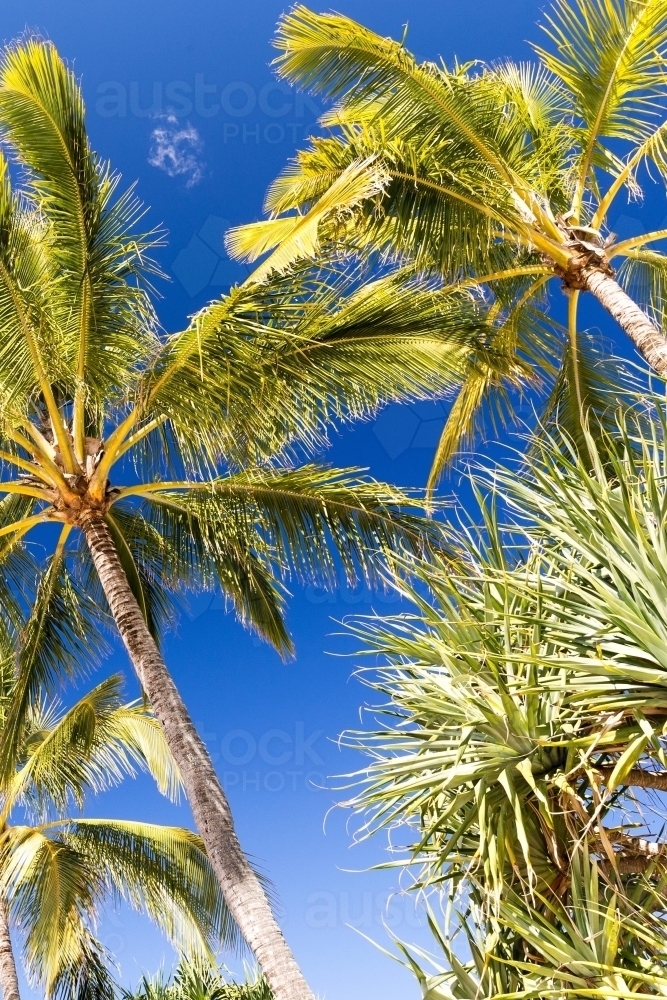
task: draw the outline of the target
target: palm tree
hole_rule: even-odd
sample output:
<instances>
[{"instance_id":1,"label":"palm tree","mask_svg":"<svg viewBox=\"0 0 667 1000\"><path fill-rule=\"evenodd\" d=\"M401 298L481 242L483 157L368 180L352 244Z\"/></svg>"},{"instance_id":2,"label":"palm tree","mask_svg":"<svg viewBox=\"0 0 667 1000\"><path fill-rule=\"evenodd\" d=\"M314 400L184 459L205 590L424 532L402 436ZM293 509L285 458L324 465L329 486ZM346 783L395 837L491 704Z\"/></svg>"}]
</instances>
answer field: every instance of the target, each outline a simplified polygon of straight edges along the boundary
<instances>
[{"instance_id":1,"label":"palm tree","mask_svg":"<svg viewBox=\"0 0 667 1000\"><path fill-rule=\"evenodd\" d=\"M442 928L431 922L446 957L433 974L424 972L424 953L406 949L427 996L461 998L513 996L628 996L640 991L663 996L667 988L664 912L667 901L667 845L664 839L664 794L667 790L667 634L663 612L667 595L667 412L662 396L619 422L616 441L601 452L590 434L588 462L564 439L544 438L517 476L517 469L480 470L473 477L485 518L454 535L464 554L460 573L426 566L413 596L418 608L412 616L357 623L366 651L386 664L367 680L382 695L379 729L350 738L372 757L351 804L363 812L363 832L392 828L392 844L407 844L405 857L418 888L442 887L453 919ZM457 908L460 912L459 942L454 944Z\"/></svg>"},{"instance_id":2,"label":"palm tree","mask_svg":"<svg viewBox=\"0 0 667 1000\"><path fill-rule=\"evenodd\" d=\"M0 985L4 1000L19 1000L18 980L9 924L13 922L23 937L25 965L30 978L49 997L110 999L116 995L104 948L95 937L95 918L105 900L123 900L149 915L179 949L194 958L210 960L220 946L236 947L240 936L224 901L201 839L189 830L138 821L88 818L80 814L91 794L101 792L140 770L151 772L161 792L174 799L180 790L180 777L165 742L162 727L141 702L122 704L120 678L112 675L63 712L57 703L39 702L30 707L15 756L17 763L1 787L0 890ZM10 709L14 686L11 656L5 656L0 681L0 710L4 721Z\"/></svg>"},{"instance_id":3,"label":"palm tree","mask_svg":"<svg viewBox=\"0 0 667 1000\"><path fill-rule=\"evenodd\" d=\"M132 190L118 196L119 178L89 148L81 90L51 44L32 39L6 50L0 62L0 134L22 168L23 188L13 192L6 163L0 160L0 459L5 470L0 507L2 626L18 637L16 690L0 743L5 778L12 772L28 710L38 693L88 661L108 615L122 638L181 774L198 829L232 915L279 1000L312 997L238 842L221 784L161 656L158 640L173 616L173 601L185 588L220 587L239 617L286 655L293 648L284 622L284 575L332 586L338 572L375 581L379 559L390 559L397 549L420 554L436 537L434 527L415 517L418 499L349 471L296 462L326 442L326 427L334 420L368 416L384 401L440 392L457 385L471 346L486 337L468 292L445 304L427 287L416 294L409 276L388 276L363 289L332 255L322 272L307 266L263 285L249 283L198 313L184 332L166 338L160 332L149 294L156 268L149 255L161 235L137 231L142 212ZM38 567L31 597L22 562L31 530L43 526L48 558ZM22 623L26 594L31 598L27 623Z\"/></svg>"},{"instance_id":4,"label":"palm tree","mask_svg":"<svg viewBox=\"0 0 667 1000\"><path fill-rule=\"evenodd\" d=\"M228 232L227 243L231 255L251 260L272 251L253 276L258 281L318 252L332 240L357 253L379 253L405 267L440 276L442 296L459 295L464 287L479 293L481 309L495 331L483 354L471 349L467 371L437 450L429 482L432 491L445 465L486 413L503 418L512 410L512 391L554 369L555 384L546 408L579 437L585 413L609 408L603 389L619 381L577 328L580 293L589 292L617 322L654 371L667 375L667 338L663 331L667 257L652 246L667 237L667 229L618 240L607 226L619 195L639 198L641 173L667 179L667 121L664 114L667 5L664 0L558 0L546 21L546 46L536 46L537 64L419 64L403 43L384 38L339 14L316 14L299 4L281 19L276 39L278 76L335 101L322 120L332 134L314 139L269 189L265 203L270 219ZM561 346L543 342L547 288L556 280L568 298L568 332Z\"/></svg>"},{"instance_id":5,"label":"palm tree","mask_svg":"<svg viewBox=\"0 0 667 1000\"><path fill-rule=\"evenodd\" d=\"M250 975L244 983L238 983L225 977L223 970L219 969L212 963L189 959L182 956L171 980L166 979L162 972L153 977L144 976L133 992L124 991L124 1000L272 1000L272 994L265 979L260 975Z\"/></svg>"}]
</instances>

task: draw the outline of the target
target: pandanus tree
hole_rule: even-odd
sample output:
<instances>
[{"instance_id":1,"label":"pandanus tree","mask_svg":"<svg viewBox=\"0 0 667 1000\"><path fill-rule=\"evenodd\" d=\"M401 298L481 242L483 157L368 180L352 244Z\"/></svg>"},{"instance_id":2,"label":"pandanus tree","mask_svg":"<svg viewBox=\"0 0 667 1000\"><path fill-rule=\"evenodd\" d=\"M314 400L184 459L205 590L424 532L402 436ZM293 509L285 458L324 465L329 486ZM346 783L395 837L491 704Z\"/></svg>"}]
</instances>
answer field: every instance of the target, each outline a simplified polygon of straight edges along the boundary
<instances>
[{"instance_id":1,"label":"pandanus tree","mask_svg":"<svg viewBox=\"0 0 667 1000\"><path fill-rule=\"evenodd\" d=\"M112 999L116 994L109 958L94 931L104 905L122 900L147 914L191 960L210 960L221 946L236 948L240 932L231 918L201 839L187 829L131 820L88 818L84 811L90 797L141 771L151 772L161 792L175 799L181 782L159 723L142 702L123 703L121 679L115 675L95 687L65 711L58 703L39 700L29 708L15 757L16 763L1 784L0 887L0 985L4 1000L19 1000L18 976L9 925L14 925L22 940L27 977L48 997ZM4 658L0 683L0 712L6 720L15 684L10 654Z\"/></svg>"},{"instance_id":2,"label":"pandanus tree","mask_svg":"<svg viewBox=\"0 0 667 1000\"><path fill-rule=\"evenodd\" d=\"M460 571L425 567L412 617L359 621L355 630L381 671L365 675L381 701L372 731L350 737L369 757L352 803L363 814L363 832L391 828L391 846L402 845L417 888L444 891L450 923L432 922L446 959L431 973L423 952L406 949L426 995L440 998L664 995L667 990L665 923L667 854L663 827L667 786L667 636L663 611L667 594L667 478L665 397L652 400L646 410L620 419L617 436L602 452L589 434L586 461L567 439L544 437L518 476L516 468L479 469L472 476L485 516L451 537L463 552Z\"/></svg>"},{"instance_id":3,"label":"pandanus tree","mask_svg":"<svg viewBox=\"0 0 667 1000\"><path fill-rule=\"evenodd\" d=\"M10 774L31 703L66 672L89 660L105 611L121 637L179 769L199 832L229 908L279 1000L311 996L240 846L221 784L161 656L159 641L172 615L174 597L186 588L219 587L240 618L286 655L292 648L284 620L284 576L289 570L299 578L333 586L337 571L370 579L395 550L421 554L436 538L435 530L415 514L416 498L348 471L297 463L325 441L328 422L371 414L383 401L440 392L457 384L471 344L486 335L473 306L443 304L428 288L415 292L408 278L389 276L360 289L353 275L338 275L335 254L323 275L307 267L263 285L251 281L200 312L181 334L162 336L151 302L151 247L161 237L138 232L140 209L132 191L118 195L118 177L91 150L85 129L83 101L76 81L51 44L30 40L5 51L0 66L0 133L20 172L22 186L14 192L5 160L0 165L0 457L5 471L0 508L5 624L17 637L16 688L0 742L4 773ZM40 567L27 622L21 623L27 584L12 575L12 564L25 550L36 528L49 554Z\"/></svg>"},{"instance_id":4,"label":"pandanus tree","mask_svg":"<svg viewBox=\"0 0 667 1000\"><path fill-rule=\"evenodd\" d=\"M352 253L379 254L396 266L439 277L442 297L460 296L463 287L477 293L480 311L493 331L482 353L471 347L467 369L437 450L429 484L433 490L445 465L486 415L503 418L512 413L515 390L546 374L555 379L547 408L575 438L588 411L603 414L609 403L603 390L616 382L613 370L577 326L580 296L587 291L616 320L649 365L660 374L667 374L667 339L663 331L666 256L658 249L667 232L661 229L620 240L608 228L622 196L639 197L645 178L667 178L665 99L666 94L667 2L660 0L558 0L545 23L544 46L536 46L536 64L419 63L402 42L382 37L341 14L316 14L299 4L281 19L276 39L278 76L335 102L323 119L331 134L315 138L269 189L265 204L271 218L230 231L226 241L232 255L250 260L268 254L254 277L269 276L335 242ZM568 295L568 332L559 345L544 339L545 312L554 302L544 297L554 284Z\"/></svg>"}]
</instances>

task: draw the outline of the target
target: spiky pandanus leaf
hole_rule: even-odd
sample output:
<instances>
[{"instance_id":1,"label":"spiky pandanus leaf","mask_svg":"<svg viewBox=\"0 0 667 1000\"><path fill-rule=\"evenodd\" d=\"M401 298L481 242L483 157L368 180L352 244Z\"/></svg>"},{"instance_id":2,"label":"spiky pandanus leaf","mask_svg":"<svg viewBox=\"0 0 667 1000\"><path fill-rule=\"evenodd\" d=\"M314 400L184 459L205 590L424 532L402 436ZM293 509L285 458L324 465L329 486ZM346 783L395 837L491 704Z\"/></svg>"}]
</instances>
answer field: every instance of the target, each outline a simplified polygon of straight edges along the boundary
<instances>
[{"instance_id":1,"label":"spiky pandanus leaf","mask_svg":"<svg viewBox=\"0 0 667 1000\"><path fill-rule=\"evenodd\" d=\"M373 710L382 726L371 733L350 734L349 741L371 755L368 766L350 780L360 783L349 804L362 814L362 836L384 828L392 831L392 842L409 843L404 855L386 866L413 865L416 887L440 887L461 911L461 920L480 934L467 942L474 959L463 964L447 926L443 934L447 964L434 977L424 971L423 954L412 951L412 966L433 995L464 997L482 988L491 996L589 991L595 996L665 991L663 914L666 898L667 849L660 820L667 783L667 640L662 609L666 598L667 413L662 395L629 400L605 429L598 421L579 451L565 432L556 429L536 441L518 467L478 468L471 476L483 517L450 536L467 553L458 572L425 565L415 587L402 586L417 608L412 615L357 621L354 631L379 666L367 671L367 682L384 700ZM513 987L501 969L508 963L516 973Z\"/></svg>"}]
</instances>

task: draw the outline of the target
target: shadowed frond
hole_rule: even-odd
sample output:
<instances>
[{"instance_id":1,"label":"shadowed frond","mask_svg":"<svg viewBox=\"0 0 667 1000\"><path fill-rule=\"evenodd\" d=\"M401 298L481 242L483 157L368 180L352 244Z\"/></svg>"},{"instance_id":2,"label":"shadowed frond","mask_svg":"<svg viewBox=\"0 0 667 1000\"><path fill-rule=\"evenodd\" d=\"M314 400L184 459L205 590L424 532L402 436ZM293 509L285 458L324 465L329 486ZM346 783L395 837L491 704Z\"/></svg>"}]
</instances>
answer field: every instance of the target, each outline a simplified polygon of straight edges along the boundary
<instances>
[{"instance_id":1,"label":"shadowed frond","mask_svg":"<svg viewBox=\"0 0 667 1000\"><path fill-rule=\"evenodd\" d=\"M504 429L516 419L516 408L527 388L539 392L554 379L553 358L562 349L558 331L540 306L538 296L543 282L539 280L529 286L516 301L510 286L516 282L497 282L495 301L488 310L488 323L492 331L487 348L471 353L466 376L451 408L436 450L427 483L427 494L432 497L440 479L459 451L485 432L485 428L490 425L494 437L499 437ZM509 299L510 308L502 308Z\"/></svg>"},{"instance_id":2,"label":"shadowed frond","mask_svg":"<svg viewBox=\"0 0 667 1000\"><path fill-rule=\"evenodd\" d=\"M169 630L176 614L173 600L170 600L167 582L168 577L164 570L165 554L164 550L165 542L145 520L131 511L120 508L106 514L106 520L114 539L121 563L150 632L158 645ZM90 575L94 577L93 567L88 565Z\"/></svg>"},{"instance_id":3,"label":"shadowed frond","mask_svg":"<svg viewBox=\"0 0 667 1000\"><path fill-rule=\"evenodd\" d=\"M2 878L2 887L9 900L10 911L14 920L27 931L25 949L26 961L29 974L34 981L42 983L48 996L54 987L61 969L78 965L84 960L83 951L89 941L84 916L92 908L94 899L102 890L98 872L89 871L78 853L57 840L53 840L37 829L14 826L5 845Z\"/></svg>"},{"instance_id":4,"label":"shadowed frond","mask_svg":"<svg viewBox=\"0 0 667 1000\"><path fill-rule=\"evenodd\" d=\"M648 311L654 315L658 323L663 324L667 308L667 257L661 253L645 248L639 248L629 252L628 256L622 260L618 274L619 283Z\"/></svg>"},{"instance_id":5,"label":"shadowed frond","mask_svg":"<svg viewBox=\"0 0 667 1000\"><path fill-rule=\"evenodd\" d=\"M608 447L616 430L619 406L625 402L629 406L631 378L620 362L609 358L590 335L579 332L575 346L568 344L564 346L560 370L539 421L548 433L560 432L568 443L568 450L573 446L586 462L588 449L588 434L593 437L601 455Z\"/></svg>"},{"instance_id":6,"label":"shadowed frond","mask_svg":"<svg viewBox=\"0 0 667 1000\"><path fill-rule=\"evenodd\" d=\"M199 526L199 547L192 549L192 557L201 561L201 570L215 570L218 552L224 560L227 547L253 551L273 562L279 573L293 571L299 580L332 584L335 580L335 554L351 582L362 576L376 581L380 560L391 561L394 552L422 555L441 542L438 526L410 513L422 503L409 494L394 487L357 476L357 470L338 470L312 464L293 469L250 469L205 484L167 483L128 489L124 495L138 494L150 505L159 505L164 524L174 524L173 513L180 511ZM170 567L173 580L177 568L175 564Z\"/></svg>"},{"instance_id":7,"label":"shadowed frond","mask_svg":"<svg viewBox=\"0 0 667 1000\"><path fill-rule=\"evenodd\" d=\"M59 969L52 986L50 1000L115 1000L117 993L117 987L109 968L109 957L102 945L90 934L83 933L78 956L68 964Z\"/></svg>"}]
</instances>

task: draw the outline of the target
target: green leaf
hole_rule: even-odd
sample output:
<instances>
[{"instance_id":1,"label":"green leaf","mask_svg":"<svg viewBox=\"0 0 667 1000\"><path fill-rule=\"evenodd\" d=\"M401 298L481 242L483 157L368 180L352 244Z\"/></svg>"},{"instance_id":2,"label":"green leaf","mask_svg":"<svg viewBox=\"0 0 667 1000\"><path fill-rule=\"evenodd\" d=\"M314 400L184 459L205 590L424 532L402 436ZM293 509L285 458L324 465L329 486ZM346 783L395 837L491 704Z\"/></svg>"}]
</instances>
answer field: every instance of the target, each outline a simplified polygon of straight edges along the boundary
<instances>
[{"instance_id":1,"label":"green leaf","mask_svg":"<svg viewBox=\"0 0 667 1000\"><path fill-rule=\"evenodd\" d=\"M607 783L607 788L609 792L613 792L618 786L622 784L623 780L642 756L648 742L648 737L645 735L639 735L628 746L621 755L616 762Z\"/></svg>"},{"instance_id":2,"label":"green leaf","mask_svg":"<svg viewBox=\"0 0 667 1000\"><path fill-rule=\"evenodd\" d=\"M145 251L156 241L152 234L145 238L133 232L140 214L140 205L130 191L111 204L119 179L92 153L85 128L85 111L79 86L51 43L31 40L5 50L0 67L0 128L30 171L31 192L51 232L46 249L54 276L50 289L49 314L60 328L59 365L73 392L78 380L87 379L87 390L99 406L110 391L114 396L120 374L129 377L139 359L155 346L155 319L149 300L133 279L156 270Z\"/></svg>"},{"instance_id":3,"label":"green leaf","mask_svg":"<svg viewBox=\"0 0 667 1000\"><path fill-rule=\"evenodd\" d=\"M16 659L16 682L11 703L0 738L0 771L6 780L14 768L20 743L20 734L30 708L44 691L53 692L56 682L89 671L106 649L106 644L99 628L100 622L96 607L87 595L76 584L61 553L57 553L50 560L41 578L30 614L19 637Z\"/></svg>"}]
</instances>

